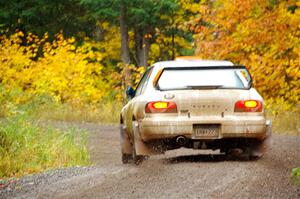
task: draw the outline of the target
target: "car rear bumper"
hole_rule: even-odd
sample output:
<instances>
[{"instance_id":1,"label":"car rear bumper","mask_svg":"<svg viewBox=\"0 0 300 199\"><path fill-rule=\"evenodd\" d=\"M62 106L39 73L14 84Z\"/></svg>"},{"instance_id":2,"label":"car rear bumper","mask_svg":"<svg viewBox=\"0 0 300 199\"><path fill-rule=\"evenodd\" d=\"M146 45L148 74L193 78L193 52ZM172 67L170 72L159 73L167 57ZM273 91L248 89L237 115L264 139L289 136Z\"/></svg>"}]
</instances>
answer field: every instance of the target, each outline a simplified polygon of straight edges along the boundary
<instances>
[{"instance_id":1,"label":"car rear bumper","mask_svg":"<svg viewBox=\"0 0 300 199\"><path fill-rule=\"evenodd\" d=\"M139 121L139 129L140 135L143 141L148 141L156 139L173 138L179 136L184 136L191 139L205 139L207 140L227 138L256 138L262 141L266 136L266 131L268 123L264 116L230 116L222 118L210 116L204 117L189 117L191 118L183 117L153 117L145 118ZM198 124L215 124L219 125L219 130L217 135L212 137L204 137L195 136L194 126Z\"/></svg>"}]
</instances>

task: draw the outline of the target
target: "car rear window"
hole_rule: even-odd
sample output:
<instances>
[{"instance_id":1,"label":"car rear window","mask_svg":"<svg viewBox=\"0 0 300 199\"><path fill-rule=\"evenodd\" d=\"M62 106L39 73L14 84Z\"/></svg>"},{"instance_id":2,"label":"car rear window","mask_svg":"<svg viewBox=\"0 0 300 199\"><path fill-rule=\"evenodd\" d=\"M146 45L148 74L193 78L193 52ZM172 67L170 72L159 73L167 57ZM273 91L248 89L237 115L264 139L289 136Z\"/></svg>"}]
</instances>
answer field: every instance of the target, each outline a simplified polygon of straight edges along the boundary
<instances>
[{"instance_id":1,"label":"car rear window","mask_svg":"<svg viewBox=\"0 0 300 199\"><path fill-rule=\"evenodd\" d=\"M251 85L251 78L248 72L245 68L229 68L231 67L225 68L202 68L165 68L162 73L158 81L158 87L160 90L189 89L225 89L229 88L234 89L249 89Z\"/></svg>"}]
</instances>

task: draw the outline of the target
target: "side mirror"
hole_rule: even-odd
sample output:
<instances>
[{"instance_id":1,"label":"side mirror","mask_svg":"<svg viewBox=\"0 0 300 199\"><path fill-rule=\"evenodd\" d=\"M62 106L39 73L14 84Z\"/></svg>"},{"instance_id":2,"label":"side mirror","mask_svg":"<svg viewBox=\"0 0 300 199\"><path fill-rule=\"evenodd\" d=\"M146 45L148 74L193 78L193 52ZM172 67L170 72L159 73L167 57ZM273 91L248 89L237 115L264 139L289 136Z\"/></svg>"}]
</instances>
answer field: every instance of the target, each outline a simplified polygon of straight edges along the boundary
<instances>
[{"instance_id":1,"label":"side mirror","mask_svg":"<svg viewBox=\"0 0 300 199\"><path fill-rule=\"evenodd\" d=\"M135 90L130 86L129 85L126 91L126 94L129 99L132 99L135 95Z\"/></svg>"}]
</instances>

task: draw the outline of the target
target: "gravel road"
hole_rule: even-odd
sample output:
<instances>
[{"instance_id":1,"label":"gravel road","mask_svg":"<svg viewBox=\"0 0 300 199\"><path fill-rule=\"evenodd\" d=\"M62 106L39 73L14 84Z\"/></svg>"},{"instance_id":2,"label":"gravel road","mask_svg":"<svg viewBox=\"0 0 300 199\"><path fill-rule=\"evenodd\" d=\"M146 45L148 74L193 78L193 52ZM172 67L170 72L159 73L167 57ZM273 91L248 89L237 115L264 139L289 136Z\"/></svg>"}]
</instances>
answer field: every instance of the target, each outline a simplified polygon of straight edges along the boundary
<instances>
[{"instance_id":1,"label":"gravel road","mask_svg":"<svg viewBox=\"0 0 300 199\"><path fill-rule=\"evenodd\" d=\"M89 148L93 167L78 167L54 170L20 179L0 191L0 198L102 198L225 198L300 198L300 187L293 186L289 178L291 169L300 165L300 137L285 135L273 135L272 149L261 159L253 161L248 161L241 159L228 159L223 155L210 152L203 153L203 151L180 149L168 152L164 155L154 156L139 166L131 165L122 165L120 160L119 137L118 126L110 125L67 123L54 123L59 129L68 126L90 130Z\"/></svg>"}]
</instances>

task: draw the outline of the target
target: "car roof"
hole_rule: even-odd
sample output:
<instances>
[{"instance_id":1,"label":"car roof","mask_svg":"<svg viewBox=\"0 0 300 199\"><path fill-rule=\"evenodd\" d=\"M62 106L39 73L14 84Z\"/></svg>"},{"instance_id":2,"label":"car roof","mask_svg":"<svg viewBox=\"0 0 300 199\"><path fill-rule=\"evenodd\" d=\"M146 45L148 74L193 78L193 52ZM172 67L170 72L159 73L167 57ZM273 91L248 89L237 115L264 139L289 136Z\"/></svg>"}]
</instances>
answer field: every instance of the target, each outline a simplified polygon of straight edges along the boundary
<instances>
[{"instance_id":1,"label":"car roof","mask_svg":"<svg viewBox=\"0 0 300 199\"><path fill-rule=\"evenodd\" d=\"M154 64L155 68L159 68L157 69L164 68L168 68L185 67L213 67L220 66L227 67L225 66L231 67L235 65L233 63L229 61L217 60L185 60L177 59L179 60L171 61L164 61L158 62Z\"/></svg>"}]
</instances>

